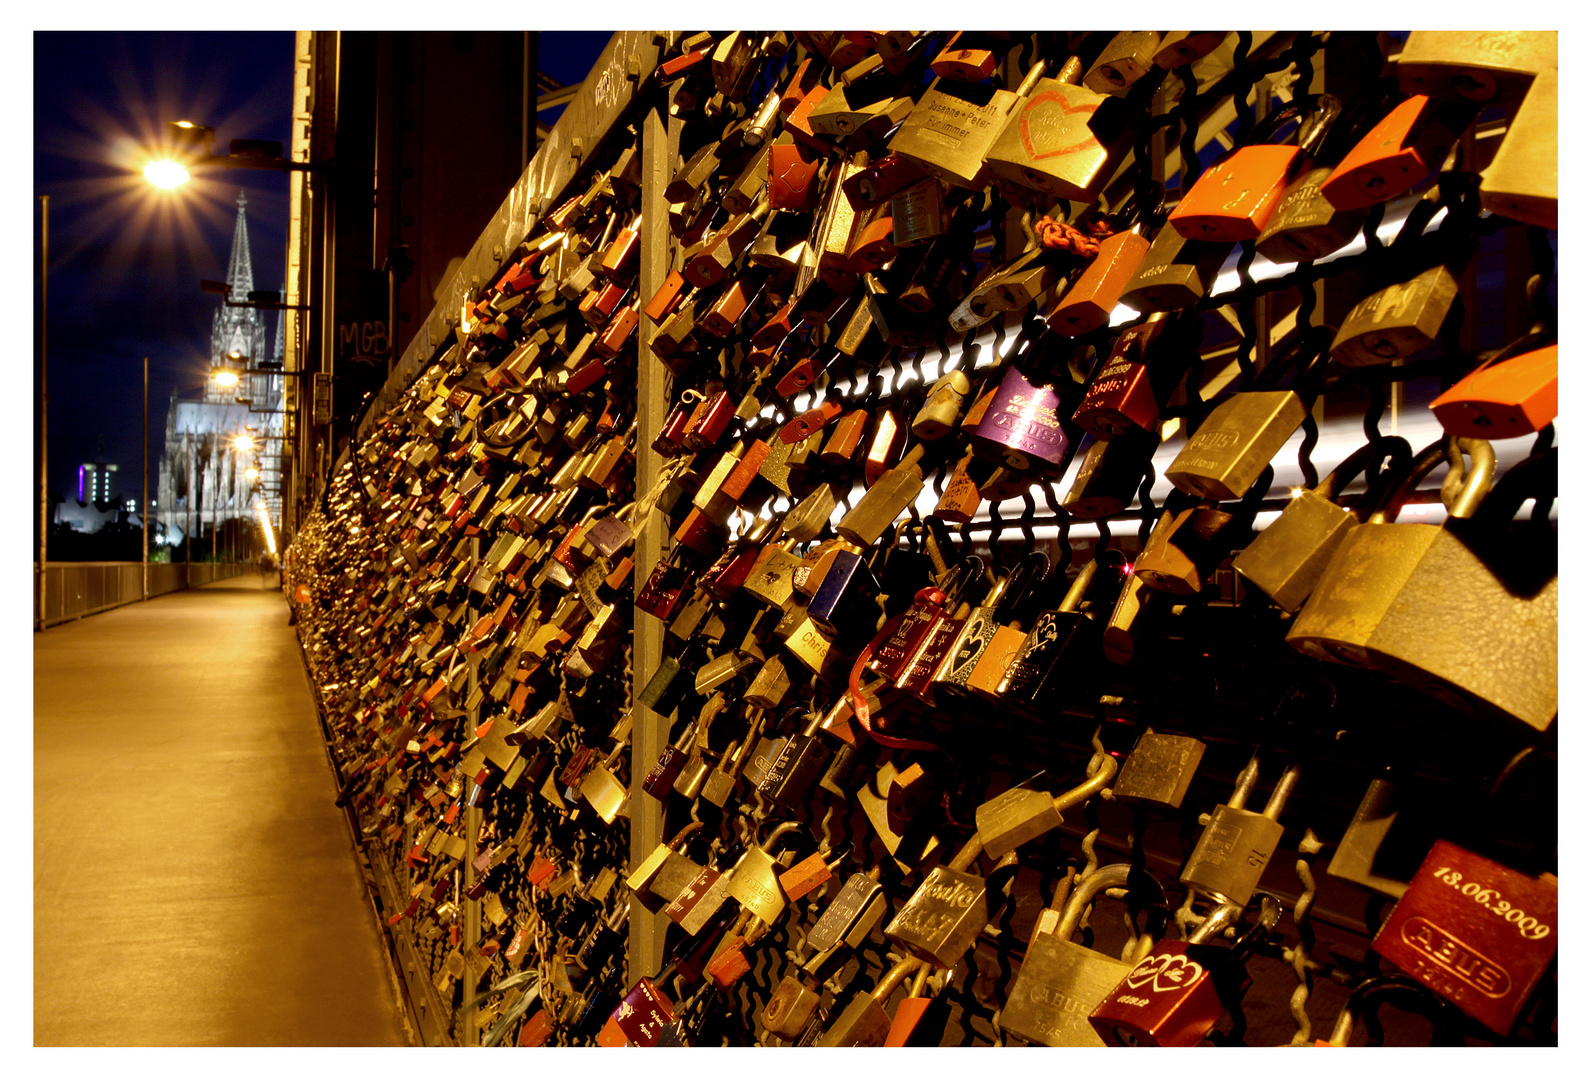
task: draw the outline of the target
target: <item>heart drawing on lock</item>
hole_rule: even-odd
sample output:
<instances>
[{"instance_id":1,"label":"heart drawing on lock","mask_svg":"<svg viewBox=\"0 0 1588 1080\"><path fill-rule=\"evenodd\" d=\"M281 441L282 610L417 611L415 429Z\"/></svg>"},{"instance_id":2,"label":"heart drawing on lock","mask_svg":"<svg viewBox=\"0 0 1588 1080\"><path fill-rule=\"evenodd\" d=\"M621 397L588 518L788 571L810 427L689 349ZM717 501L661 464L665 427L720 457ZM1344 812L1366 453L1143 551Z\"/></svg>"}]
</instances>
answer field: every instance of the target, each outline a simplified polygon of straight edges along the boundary
<instances>
[{"instance_id":1,"label":"heart drawing on lock","mask_svg":"<svg viewBox=\"0 0 1588 1080\"><path fill-rule=\"evenodd\" d=\"M1154 994L1183 989L1195 983L1203 974L1203 966L1181 954L1158 954L1147 958L1135 967L1126 978L1126 985L1132 989L1141 989L1149 983Z\"/></svg>"},{"instance_id":2,"label":"heart drawing on lock","mask_svg":"<svg viewBox=\"0 0 1588 1080\"><path fill-rule=\"evenodd\" d=\"M1055 90L1049 90L1031 95L1019 116L1019 132L1024 150L1031 161L1069 154L1097 144L1089 125L1090 118L1097 108L1096 101L1072 107L1065 93ZM1050 148L1039 153L1032 136L1032 126L1037 127L1037 133Z\"/></svg>"}]
</instances>

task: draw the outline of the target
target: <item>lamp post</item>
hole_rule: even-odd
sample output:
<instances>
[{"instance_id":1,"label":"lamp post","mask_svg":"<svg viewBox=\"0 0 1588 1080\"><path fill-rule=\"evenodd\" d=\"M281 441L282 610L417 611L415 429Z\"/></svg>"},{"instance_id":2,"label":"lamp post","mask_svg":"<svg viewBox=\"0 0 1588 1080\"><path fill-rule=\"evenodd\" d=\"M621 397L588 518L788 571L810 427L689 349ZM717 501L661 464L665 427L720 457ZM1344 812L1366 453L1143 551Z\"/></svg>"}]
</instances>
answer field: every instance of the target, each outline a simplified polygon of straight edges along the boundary
<instances>
[{"instance_id":1,"label":"lamp post","mask_svg":"<svg viewBox=\"0 0 1588 1080\"><path fill-rule=\"evenodd\" d=\"M142 527L142 594L144 601L149 598L148 580L149 552L148 457L148 411L149 361L147 355L143 359L143 450L142 495L140 506L140 519Z\"/></svg>"},{"instance_id":2,"label":"lamp post","mask_svg":"<svg viewBox=\"0 0 1588 1080\"><path fill-rule=\"evenodd\" d=\"M47 376L47 287L49 196L42 194L41 259L40 364L40 474L39 541L37 595L38 608L37 629L43 631L45 620L47 561L48 500L47 481L47 419L48 405Z\"/></svg>"}]
</instances>

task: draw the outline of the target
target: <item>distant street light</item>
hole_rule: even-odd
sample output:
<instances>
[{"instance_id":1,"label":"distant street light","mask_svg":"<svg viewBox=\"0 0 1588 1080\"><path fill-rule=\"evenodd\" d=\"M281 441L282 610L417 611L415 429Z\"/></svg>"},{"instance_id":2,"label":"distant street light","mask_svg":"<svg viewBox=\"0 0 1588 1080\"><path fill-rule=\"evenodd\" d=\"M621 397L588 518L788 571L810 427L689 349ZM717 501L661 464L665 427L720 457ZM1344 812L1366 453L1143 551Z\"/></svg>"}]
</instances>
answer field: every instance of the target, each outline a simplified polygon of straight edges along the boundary
<instances>
[{"instance_id":1,"label":"distant street light","mask_svg":"<svg viewBox=\"0 0 1588 1080\"><path fill-rule=\"evenodd\" d=\"M230 368L215 368L212 373L212 377L219 386L230 387L237 385L240 380L238 373Z\"/></svg>"},{"instance_id":2,"label":"distant street light","mask_svg":"<svg viewBox=\"0 0 1588 1080\"><path fill-rule=\"evenodd\" d=\"M282 302L282 293L277 290L250 290L247 294L247 301L235 301L231 299L231 288L230 283L201 278L200 285L202 291L222 295L224 307L253 308L263 310L311 310L311 306L306 304L290 304Z\"/></svg>"},{"instance_id":3,"label":"distant street light","mask_svg":"<svg viewBox=\"0 0 1588 1080\"><path fill-rule=\"evenodd\" d=\"M237 449L245 452L253 450L255 446L254 438L246 434L241 434L235 437L233 445Z\"/></svg>"}]
</instances>

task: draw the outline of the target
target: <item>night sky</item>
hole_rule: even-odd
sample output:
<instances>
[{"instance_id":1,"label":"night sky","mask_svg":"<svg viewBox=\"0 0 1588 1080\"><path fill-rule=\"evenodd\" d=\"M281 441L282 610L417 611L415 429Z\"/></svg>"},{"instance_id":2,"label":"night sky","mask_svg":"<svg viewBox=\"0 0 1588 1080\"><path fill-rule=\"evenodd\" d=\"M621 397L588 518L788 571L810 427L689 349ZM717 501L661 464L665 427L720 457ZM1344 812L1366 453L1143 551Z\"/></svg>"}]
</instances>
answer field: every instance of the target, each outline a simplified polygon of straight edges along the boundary
<instances>
[{"instance_id":1,"label":"night sky","mask_svg":"<svg viewBox=\"0 0 1588 1080\"><path fill-rule=\"evenodd\" d=\"M160 143L169 120L188 119L216 128L219 153L233 137L289 141L294 39L293 33L37 33L33 37L35 297L41 195L50 195L48 317L50 488L74 498L78 465L101 459L120 465L119 495L139 496L142 416L141 358L149 356L150 498L154 497L169 397L198 395L207 374L210 329L221 298L200 291L199 280L225 278L239 189L246 192L255 288L279 288L283 274L288 208L286 175L260 170L213 170L170 192L156 190L140 176L142 147ZM35 298L35 402L38 394L37 302ZM266 313L273 350L276 313Z\"/></svg>"},{"instance_id":2,"label":"night sky","mask_svg":"<svg viewBox=\"0 0 1588 1080\"><path fill-rule=\"evenodd\" d=\"M170 396L196 397L207 374L210 330L221 298L200 291L199 279L225 279L239 189L246 192L255 289L278 289L282 284L288 210L287 176L265 170L209 170L169 193L154 188L141 177L144 147L160 143L170 120L187 119L215 128L218 153L235 137L289 141L294 39L292 32L39 32L32 35L34 168L32 197L33 291L33 448L37 455L40 195L50 195L48 316L50 489L75 498L77 467L97 459L120 465L119 496L138 497L141 465L141 358L149 356L150 491L153 498ZM582 79L611 34L602 32L542 32L540 68L565 83ZM273 352L277 313L266 312ZM36 496L38 461L34 456L30 487Z\"/></svg>"}]
</instances>

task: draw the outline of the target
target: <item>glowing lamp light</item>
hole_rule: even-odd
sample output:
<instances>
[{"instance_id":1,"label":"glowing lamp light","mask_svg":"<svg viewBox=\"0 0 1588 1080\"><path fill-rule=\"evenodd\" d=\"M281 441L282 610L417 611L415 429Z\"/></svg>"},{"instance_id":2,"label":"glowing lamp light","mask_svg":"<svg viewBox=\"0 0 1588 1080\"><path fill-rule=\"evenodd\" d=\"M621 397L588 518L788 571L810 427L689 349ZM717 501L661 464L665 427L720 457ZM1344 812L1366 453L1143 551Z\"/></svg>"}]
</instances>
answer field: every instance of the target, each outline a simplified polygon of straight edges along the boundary
<instances>
[{"instance_id":1,"label":"glowing lamp light","mask_svg":"<svg viewBox=\"0 0 1588 1080\"><path fill-rule=\"evenodd\" d=\"M239 450L244 451L248 451L253 449L255 444L253 438L247 435L238 435L234 441L234 447Z\"/></svg>"},{"instance_id":2,"label":"glowing lamp light","mask_svg":"<svg viewBox=\"0 0 1588 1080\"><path fill-rule=\"evenodd\" d=\"M168 190L176 188L190 179L190 173L181 165L169 159L152 162L145 166L143 173L146 179L157 187Z\"/></svg>"},{"instance_id":3,"label":"glowing lamp light","mask_svg":"<svg viewBox=\"0 0 1588 1080\"><path fill-rule=\"evenodd\" d=\"M233 370L224 368L216 368L211 375L213 379L220 387L234 387L240 382L238 373Z\"/></svg>"},{"instance_id":4,"label":"glowing lamp light","mask_svg":"<svg viewBox=\"0 0 1588 1080\"><path fill-rule=\"evenodd\" d=\"M255 467L250 466L250 467L246 469L244 474L246 479L251 480L257 479L259 475L259 470ZM263 506L263 502L257 505Z\"/></svg>"}]
</instances>

